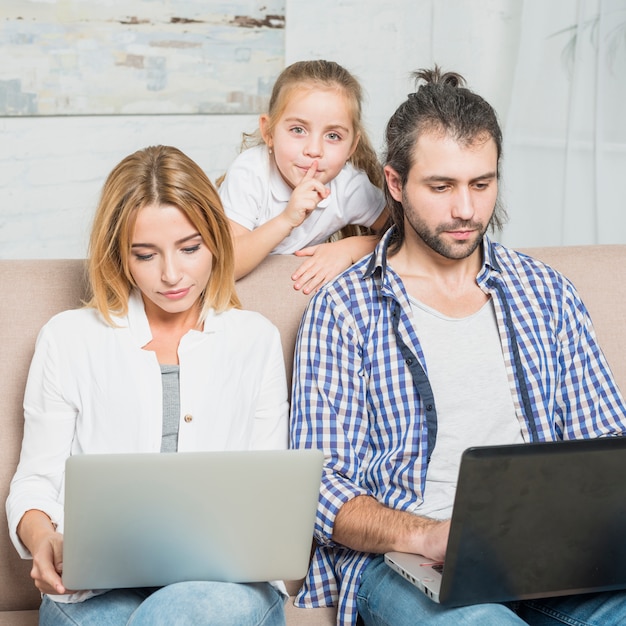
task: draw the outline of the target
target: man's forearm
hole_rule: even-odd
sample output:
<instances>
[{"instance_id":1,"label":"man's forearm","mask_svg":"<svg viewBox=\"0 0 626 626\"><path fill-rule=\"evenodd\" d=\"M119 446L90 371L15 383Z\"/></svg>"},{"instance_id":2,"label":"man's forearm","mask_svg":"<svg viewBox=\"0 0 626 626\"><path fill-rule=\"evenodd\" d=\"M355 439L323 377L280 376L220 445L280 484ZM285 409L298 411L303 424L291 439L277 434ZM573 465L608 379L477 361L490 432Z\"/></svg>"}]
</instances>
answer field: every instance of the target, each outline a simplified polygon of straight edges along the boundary
<instances>
[{"instance_id":1,"label":"man's forearm","mask_svg":"<svg viewBox=\"0 0 626 626\"><path fill-rule=\"evenodd\" d=\"M434 560L443 560L447 541L449 521L443 522L386 507L370 496L358 496L342 506L336 517L333 529L333 541L352 549L360 551L379 554L389 551L397 551L421 554Z\"/></svg>"}]
</instances>

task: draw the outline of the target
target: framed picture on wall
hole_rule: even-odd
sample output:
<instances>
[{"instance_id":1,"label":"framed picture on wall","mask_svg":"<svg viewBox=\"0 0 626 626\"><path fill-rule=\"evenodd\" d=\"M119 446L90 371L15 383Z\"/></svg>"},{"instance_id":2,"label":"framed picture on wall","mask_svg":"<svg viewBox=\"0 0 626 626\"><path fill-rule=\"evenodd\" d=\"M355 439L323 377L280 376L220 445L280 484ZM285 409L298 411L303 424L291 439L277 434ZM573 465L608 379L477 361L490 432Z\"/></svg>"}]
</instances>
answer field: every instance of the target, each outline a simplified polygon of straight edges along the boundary
<instances>
[{"instance_id":1,"label":"framed picture on wall","mask_svg":"<svg viewBox=\"0 0 626 626\"><path fill-rule=\"evenodd\" d=\"M273 82L284 66L285 0L232 0L225 2L214 0L101 0L2 0L0 7L0 116L176 114L216 114L257 113L265 109Z\"/></svg>"}]
</instances>

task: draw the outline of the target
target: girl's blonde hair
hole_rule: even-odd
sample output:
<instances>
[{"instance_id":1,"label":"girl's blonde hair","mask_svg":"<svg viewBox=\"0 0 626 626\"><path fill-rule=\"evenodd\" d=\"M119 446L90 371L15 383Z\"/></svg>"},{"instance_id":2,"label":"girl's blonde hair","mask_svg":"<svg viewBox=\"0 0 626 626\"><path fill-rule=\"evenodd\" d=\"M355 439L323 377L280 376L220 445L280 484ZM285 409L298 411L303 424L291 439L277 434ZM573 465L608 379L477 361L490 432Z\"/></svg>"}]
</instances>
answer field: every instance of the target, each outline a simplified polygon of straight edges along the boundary
<instances>
[{"instance_id":1,"label":"girl's blonde hair","mask_svg":"<svg viewBox=\"0 0 626 626\"><path fill-rule=\"evenodd\" d=\"M268 119L267 132L271 135L286 107L293 91L305 87L337 88L343 91L350 106L355 137L360 137L357 146L349 160L356 168L365 172L372 183L382 189L383 177L382 168L365 130L362 119L362 103L363 95L361 86L356 78L347 70L335 62L323 60L308 60L294 63L283 70L274 84L269 103L267 114ZM264 143L259 130L250 135L244 135L243 147Z\"/></svg>"},{"instance_id":2,"label":"girl's blonde hair","mask_svg":"<svg viewBox=\"0 0 626 626\"><path fill-rule=\"evenodd\" d=\"M155 146L138 151L126 157L115 167L106 180L95 216L90 239L88 269L92 296L86 305L97 309L108 323L113 325L112 315L121 316L127 314L130 291L136 286L129 270L129 260L135 223L138 211L149 204L174 206L183 212L199 233L212 255L212 270L207 284L200 297L200 320L204 319L211 308L218 312L240 307L234 284L234 254L229 225L216 189L199 166L177 148L166 146Z\"/></svg>"}]
</instances>

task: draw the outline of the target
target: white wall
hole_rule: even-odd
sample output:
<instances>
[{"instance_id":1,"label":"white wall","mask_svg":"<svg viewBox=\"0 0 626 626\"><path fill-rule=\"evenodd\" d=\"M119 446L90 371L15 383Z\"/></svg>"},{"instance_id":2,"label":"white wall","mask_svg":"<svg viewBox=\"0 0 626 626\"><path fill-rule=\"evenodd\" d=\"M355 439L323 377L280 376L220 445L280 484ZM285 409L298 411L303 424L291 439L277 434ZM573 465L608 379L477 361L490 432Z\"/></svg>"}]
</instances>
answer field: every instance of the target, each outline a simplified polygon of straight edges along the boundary
<instances>
[{"instance_id":1,"label":"white wall","mask_svg":"<svg viewBox=\"0 0 626 626\"><path fill-rule=\"evenodd\" d=\"M104 178L122 157L147 145L168 144L179 147L202 166L213 180L222 173L237 153L242 131L254 130L257 116L197 116L136 116L0 118L0 258L77 258L85 255L87 235ZM461 72L473 88L493 104L504 123L508 109L512 70L516 59L521 0L374 0L286 0L286 64L306 58L326 58L343 64L361 80L367 97L365 104L366 124L374 144L380 149L386 120L413 89L410 72L437 63L445 69Z\"/></svg>"}]
</instances>

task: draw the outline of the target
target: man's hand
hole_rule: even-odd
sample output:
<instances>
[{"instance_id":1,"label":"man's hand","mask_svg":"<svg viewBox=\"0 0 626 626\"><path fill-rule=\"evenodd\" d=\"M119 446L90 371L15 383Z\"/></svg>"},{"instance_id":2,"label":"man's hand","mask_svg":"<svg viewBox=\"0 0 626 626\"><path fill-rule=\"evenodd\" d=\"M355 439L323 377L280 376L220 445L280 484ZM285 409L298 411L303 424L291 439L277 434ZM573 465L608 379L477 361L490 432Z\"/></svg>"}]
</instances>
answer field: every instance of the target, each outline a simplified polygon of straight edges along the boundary
<instances>
[{"instance_id":1,"label":"man's hand","mask_svg":"<svg viewBox=\"0 0 626 626\"><path fill-rule=\"evenodd\" d=\"M421 539L422 547L419 553L426 557L436 561L444 561L447 545L450 528L450 520L440 521L430 520L431 524L425 526L423 530L423 535Z\"/></svg>"}]
</instances>

